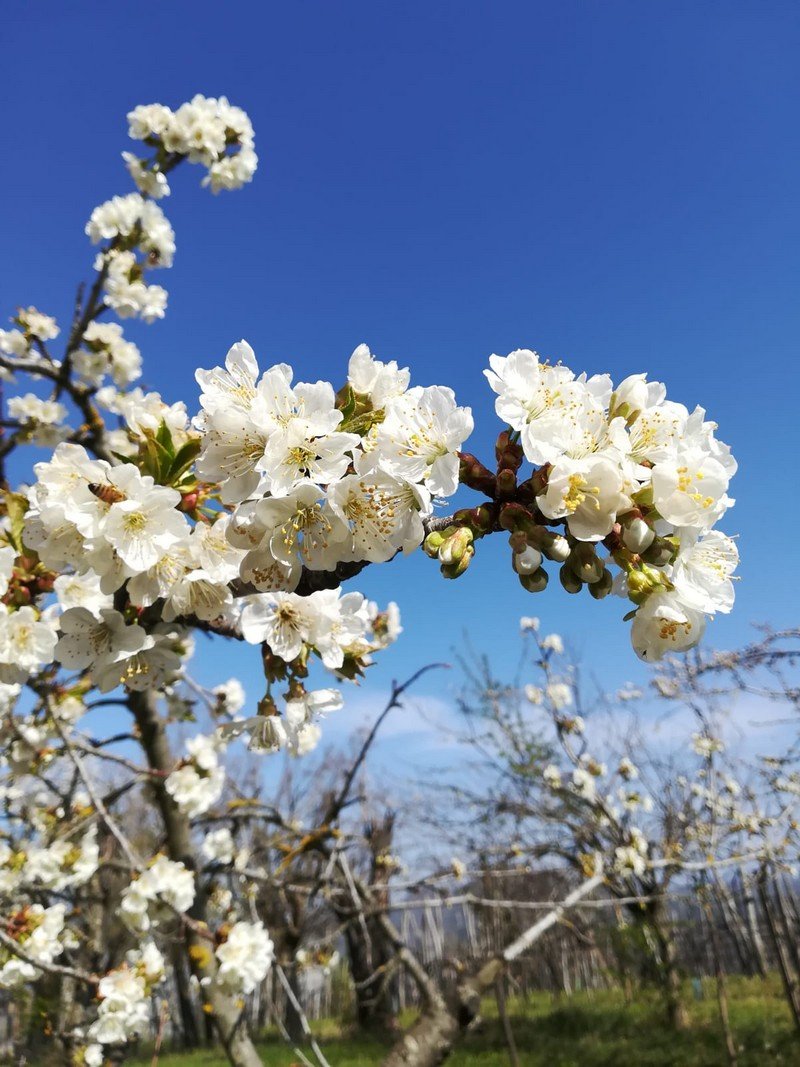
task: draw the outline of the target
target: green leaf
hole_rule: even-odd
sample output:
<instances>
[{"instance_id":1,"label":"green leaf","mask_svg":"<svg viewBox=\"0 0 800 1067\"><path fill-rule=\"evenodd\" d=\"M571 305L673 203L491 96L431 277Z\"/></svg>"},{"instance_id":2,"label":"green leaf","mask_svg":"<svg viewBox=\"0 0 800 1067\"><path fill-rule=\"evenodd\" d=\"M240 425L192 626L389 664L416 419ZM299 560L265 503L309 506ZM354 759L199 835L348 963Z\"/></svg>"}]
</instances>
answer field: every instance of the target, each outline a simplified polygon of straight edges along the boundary
<instances>
[{"instance_id":1,"label":"green leaf","mask_svg":"<svg viewBox=\"0 0 800 1067\"><path fill-rule=\"evenodd\" d=\"M25 516L28 506L27 498L21 494L10 492L5 494L5 502L9 525L7 534L11 543L18 553L22 553L24 550L22 538Z\"/></svg>"},{"instance_id":2,"label":"green leaf","mask_svg":"<svg viewBox=\"0 0 800 1067\"><path fill-rule=\"evenodd\" d=\"M144 454L140 463L144 471L152 476L157 483L164 485L174 457L155 437L148 435L145 439Z\"/></svg>"},{"instance_id":3,"label":"green leaf","mask_svg":"<svg viewBox=\"0 0 800 1067\"><path fill-rule=\"evenodd\" d=\"M162 419L156 434L156 440L172 458L174 457L175 451L174 443L172 437L171 432L164 419Z\"/></svg>"},{"instance_id":4,"label":"green leaf","mask_svg":"<svg viewBox=\"0 0 800 1067\"><path fill-rule=\"evenodd\" d=\"M201 448L201 440L198 438L192 438L183 444L175 455L170 467L168 474L170 484L173 484L191 467Z\"/></svg>"},{"instance_id":5,"label":"green leaf","mask_svg":"<svg viewBox=\"0 0 800 1067\"><path fill-rule=\"evenodd\" d=\"M355 412L357 403L356 396L351 386L348 384L341 389L336 398L338 408L342 411L344 424Z\"/></svg>"}]
</instances>

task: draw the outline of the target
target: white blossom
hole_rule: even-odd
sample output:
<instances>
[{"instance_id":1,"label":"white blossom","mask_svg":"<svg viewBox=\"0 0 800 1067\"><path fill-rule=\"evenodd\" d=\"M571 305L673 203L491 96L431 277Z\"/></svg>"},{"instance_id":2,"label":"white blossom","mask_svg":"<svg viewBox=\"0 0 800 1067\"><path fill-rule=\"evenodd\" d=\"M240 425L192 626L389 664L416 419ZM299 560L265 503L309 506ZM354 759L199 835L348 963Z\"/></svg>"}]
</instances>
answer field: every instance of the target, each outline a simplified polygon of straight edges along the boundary
<instances>
[{"instance_id":1,"label":"white blossom","mask_svg":"<svg viewBox=\"0 0 800 1067\"><path fill-rule=\"evenodd\" d=\"M274 956L273 944L261 922L242 922L234 923L230 929L224 942L218 946L215 952L218 964L216 983L227 992L233 995L251 993L266 976L272 964Z\"/></svg>"}]
</instances>

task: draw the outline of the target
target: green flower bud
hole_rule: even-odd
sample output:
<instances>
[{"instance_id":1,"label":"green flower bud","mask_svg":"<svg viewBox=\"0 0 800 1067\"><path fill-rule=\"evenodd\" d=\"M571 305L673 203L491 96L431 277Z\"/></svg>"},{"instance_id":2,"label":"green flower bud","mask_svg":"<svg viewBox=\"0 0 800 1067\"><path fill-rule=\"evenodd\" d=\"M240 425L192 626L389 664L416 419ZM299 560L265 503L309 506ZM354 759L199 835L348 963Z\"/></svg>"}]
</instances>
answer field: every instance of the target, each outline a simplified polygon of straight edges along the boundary
<instances>
[{"instance_id":1,"label":"green flower bud","mask_svg":"<svg viewBox=\"0 0 800 1067\"><path fill-rule=\"evenodd\" d=\"M588 585L590 595L596 600L600 600L604 598L612 592L613 580L611 573L606 569L599 581Z\"/></svg>"},{"instance_id":2,"label":"green flower bud","mask_svg":"<svg viewBox=\"0 0 800 1067\"><path fill-rule=\"evenodd\" d=\"M458 563L466 551L473 551L472 546L474 535L469 528L461 527L445 539L439 549L438 555L441 562L447 565Z\"/></svg>"},{"instance_id":3,"label":"green flower bud","mask_svg":"<svg viewBox=\"0 0 800 1067\"><path fill-rule=\"evenodd\" d=\"M528 544L542 552L545 557L555 562L564 562L569 556L571 550L567 539L560 534L556 534L542 526L535 525L526 529Z\"/></svg>"},{"instance_id":4,"label":"green flower bud","mask_svg":"<svg viewBox=\"0 0 800 1067\"><path fill-rule=\"evenodd\" d=\"M677 552L677 544L673 539L669 538L656 537L645 551L641 553L643 560L654 566L664 566L669 563L672 562Z\"/></svg>"},{"instance_id":5,"label":"green flower bud","mask_svg":"<svg viewBox=\"0 0 800 1067\"><path fill-rule=\"evenodd\" d=\"M653 590L653 585L647 576L643 571L632 569L628 574L627 579L628 595L630 600L637 604L642 604L647 597Z\"/></svg>"},{"instance_id":6,"label":"green flower bud","mask_svg":"<svg viewBox=\"0 0 800 1067\"><path fill-rule=\"evenodd\" d=\"M573 548L568 562L575 574L582 582L593 583L600 580L604 572L604 563L597 557L594 545L589 543L579 542Z\"/></svg>"},{"instance_id":7,"label":"green flower bud","mask_svg":"<svg viewBox=\"0 0 800 1067\"><path fill-rule=\"evenodd\" d=\"M565 591L571 594L575 594L580 592L583 583L576 575L568 563L564 563L559 571L559 577L561 584Z\"/></svg>"},{"instance_id":8,"label":"green flower bud","mask_svg":"<svg viewBox=\"0 0 800 1067\"><path fill-rule=\"evenodd\" d=\"M543 591L546 587L548 583L548 574L542 567L540 569L531 574L524 575L522 574L518 575L520 583L527 591L535 593Z\"/></svg>"},{"instance_id":9,"label":"green flower bud","mask_svg":"<svg viewBox=\"0 0 800 1067\"><path fill-rule=\"evenodd\" d=\"M629 598L635 603L641 605L650 594L660 589L669 589L671 586L665 574L643 563L639 568L629 570L627 576L628 592Z\"/></svg>"},{"instance_id":10,"label":"green flower bud","mask_svg":"<svg viewBox=\"0 0 800 1067\"><path fill-rule=\"evenodd\" d=\"M449 533L455 528L449 527L446 531L432 531L426 538L423 544L423 549L428 556L432 558L438 558L439 551Z\"/></svg>"},{"instance_id":11,"label":"green flower bud","mask_svg":"<svg viewBox=\"0 0 800 1067\"><path fill-rule=\"evenodd\" d=\"M459 577L467 570L474 555L474 549L471 543L463 550L457 562L450 563L442 563L440 570L443 576L448 579L454 579Z\"/></svg>"}]
</instances>

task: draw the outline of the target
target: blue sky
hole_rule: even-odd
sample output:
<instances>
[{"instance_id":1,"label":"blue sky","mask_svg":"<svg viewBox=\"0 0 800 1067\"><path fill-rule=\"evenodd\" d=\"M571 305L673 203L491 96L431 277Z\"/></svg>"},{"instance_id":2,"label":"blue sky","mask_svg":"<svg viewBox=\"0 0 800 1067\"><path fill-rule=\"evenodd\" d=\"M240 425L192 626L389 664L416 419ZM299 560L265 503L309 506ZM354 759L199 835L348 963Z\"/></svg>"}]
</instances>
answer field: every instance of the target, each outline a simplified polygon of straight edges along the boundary
<instances>
[{"instance_id":1,"label":"blue sky","mask_svg":"<svg viewBox=\"0 0 800 1067\"><path fill-rule=\"evenodd\" d=\"M796 623L797 569L793 562L799 500L796 468L800 143L798 139L800 11L795 3L755 2L419 4L325 3L59 4L48 0L16 10L5 26L6 156L0 177L4 222L0 288L8 315L21 302L68 319L76 283L92 259L82 228L94 204L130 187L118 154L127 147L125 112L138 103L157 101L174 106L195 93L224 94L250 112L262 166L246 190L214 197L199 188L200 169L185 168L164 205L177 233L176 266L158 278L170 291L170 309L164 322L128 331L144 350L147 384L195 409L194 367L214 365L241 336L252 342L262 365L287 360L303 380L342 379L351 349L365 340L379 356L410 365L416 384L448 383L477 416L473 450L486 454L499 427L482 373L489 354L530 346L579 370L624 376L641 369L666 382L673 399L705 406L741 463L724 529L741 535L742 575L735 613L712 624L708 640L725 647L747 639L751 622ZM510 571L507 546L500 537L483 546L466 578L447 584L422 554L366 572L358 587L378 600L399 600L407 632L371 678L369 692L431 660L449 659L466 632L501 665L517 659L517 617L532 613L568 637L605 687L643 676L629 645L622 601L567 597L555 579L542 597L524 593ZM236 652L222 664L202 658L207 681L239 669L253 689L258 664ZM455 676L425 681L429 696L446 696Z\"/></svg>"}]
</instances>

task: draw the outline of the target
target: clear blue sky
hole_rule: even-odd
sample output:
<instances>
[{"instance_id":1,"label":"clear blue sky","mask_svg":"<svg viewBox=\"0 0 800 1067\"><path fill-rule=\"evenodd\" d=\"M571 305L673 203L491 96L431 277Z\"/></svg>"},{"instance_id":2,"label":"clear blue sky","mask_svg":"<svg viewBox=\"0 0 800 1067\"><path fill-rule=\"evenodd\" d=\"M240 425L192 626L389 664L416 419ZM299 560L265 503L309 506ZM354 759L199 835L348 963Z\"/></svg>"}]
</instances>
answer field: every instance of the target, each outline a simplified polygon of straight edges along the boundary
<instances>
[{"instance_id":1,"label":"clear blue sky","mask_svg":"<svg viewBox=\"0 0 800 1067\"><path fill-rule=\"evenodd\" d=\"M411 367L415 383L448 383L476 413L475 451L487 452L498 426L481 372L490 353L531 346L580 370L609 371L618 379L640 369L667 382L672 398L706 407L741 462L725 530L741 534L742 576L735 613L711 625L708 639L724 647L746 639L750 622L796 623L798 488L796 468L800 174L800 7L790 2L548 3L212 3L64 4L46 1L7 12L4 30L5 159L0 176L4 223L0 287L7 314L24 301L67 320L76 282L92 258L82 228L94 204L130 187L118 154L127 147L125 113L136 103L159 101L174 107L194 93L224 94L250 112L262 165L248 189L214 198L200 188L198 167L178 173L165 208L177 232L177 266L160 277L171 295L165 322L129 330L145 354L148 385L195 408L194 367L213 365L242 336L252 342L263 365L287 359L300 379L342 378L349 352L360 342ZM511 573L503 538L481 549L466 579L446 584L422 554L367 572L359 586L372 597L399 600L408 631L369 684L376 688L427 660L446 658L464 630L504 663L517 655L516 619L530 613L571 638L606 686L641 675L628 642L622 601L569 598L555 581L542 597L524 593ZM426 684L426 692L444 692L445 680ZM214 673L242 665L238 654Z\"/></svg>"}]
</instances>

